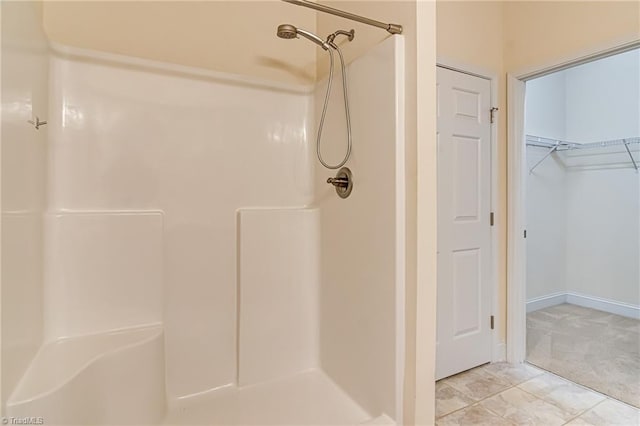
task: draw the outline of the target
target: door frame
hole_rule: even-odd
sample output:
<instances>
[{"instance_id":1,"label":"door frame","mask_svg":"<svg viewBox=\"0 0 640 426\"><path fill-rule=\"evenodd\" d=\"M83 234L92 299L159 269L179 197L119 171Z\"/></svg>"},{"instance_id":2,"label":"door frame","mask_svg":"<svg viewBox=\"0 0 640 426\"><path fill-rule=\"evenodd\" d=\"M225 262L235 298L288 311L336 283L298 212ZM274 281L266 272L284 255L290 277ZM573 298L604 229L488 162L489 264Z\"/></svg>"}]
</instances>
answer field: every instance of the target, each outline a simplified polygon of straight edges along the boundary
<instances>
[{"instance_id":1,"label":"door frame","mask_svg":"<svg viewBox=\"0 0 640 426\"><path fill-rule=\"evenodd\" d=\"M499 257L498 248L498 232L501 222L498 206L499 201L498 196L498 133L500 116L498 110L494 117L494 122L490 124L490 204L491 210L494 214L494 224L491 228L490 237L490 258L491 269L490 273L491 279L490 287L492 292L491 299L491 310L494 317L494 328L492 332L492 340L491 349L492 357L491 362L497 362L506 360L506 343L500 340L500 330L504 322L499 307L499 297L498 261ZM498 107L499 100L498 93L498 74L480 67L462 63L447 58L437 57L436 68L438 67L484 79L490 81L490 107Z\"/></svg>"},{"instance_id":2,"label":"door frame","mask_svg":"<svg viewBox=\"0 0 640 426\"><path fill-rule=\"evenodd\" d=\"M525 113L524 109L526 81L593 61L640 48L640 38L628 42L601 46L561 58L553 62L527 68L514 73L507 74L507 204L507 277L506 360L511 363L521 363L525 361L526 351L526 246L524 235L526 227L526 189L527 169L524 145L524 129Z\"/></svg>"}]
</instances>

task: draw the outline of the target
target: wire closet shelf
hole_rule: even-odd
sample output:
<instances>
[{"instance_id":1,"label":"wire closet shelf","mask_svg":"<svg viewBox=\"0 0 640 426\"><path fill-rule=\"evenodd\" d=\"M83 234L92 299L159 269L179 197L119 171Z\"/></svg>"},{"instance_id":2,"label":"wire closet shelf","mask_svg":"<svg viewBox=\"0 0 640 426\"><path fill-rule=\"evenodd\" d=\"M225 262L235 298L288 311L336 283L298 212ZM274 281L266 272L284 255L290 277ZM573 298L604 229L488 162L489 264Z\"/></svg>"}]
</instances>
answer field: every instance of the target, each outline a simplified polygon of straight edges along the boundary
<instances>
[{"instance_id":1,"label":"wire closet shelf","mask_svg":"<svg viewBox=\"0 0 640 426\"><path fill-rule=\"evenodd\" d=\"M550 150L530 169L530 174L554 152L558 152L576 150L584 150L617 146L624 146L634 169L638 172L639 168L638 164L631 151L630 146L635 145L640 145L640 137L634 137L586 143L579 143L549 138L531 135L526 135L526 145L534 147L547 148Z\"/></svg>"}]
</instances>

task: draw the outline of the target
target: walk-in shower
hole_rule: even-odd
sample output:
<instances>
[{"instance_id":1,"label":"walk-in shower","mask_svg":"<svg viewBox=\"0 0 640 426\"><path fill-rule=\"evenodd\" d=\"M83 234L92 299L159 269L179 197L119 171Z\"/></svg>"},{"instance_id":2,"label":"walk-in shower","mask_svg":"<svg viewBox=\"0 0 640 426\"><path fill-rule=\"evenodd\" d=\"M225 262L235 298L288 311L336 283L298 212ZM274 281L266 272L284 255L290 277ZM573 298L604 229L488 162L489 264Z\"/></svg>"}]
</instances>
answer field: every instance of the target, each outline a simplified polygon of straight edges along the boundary
<instances>
[{"instance_id":1,"label":"walk-in shower","mask_svg":"<svg viewBox=\"0 0 640 426\"><path fill-rule=\"evenodd\" d=\"M282 2L145 2L134 8L115 2L44 2L2 2L2 248L2 414L8 419L36 418L44 424L109 425L291 425L402 424L404 372L405 171L404 166L404 45L401 36L357 47L358 57L343 47L355 33L335 30L340 24ZM345 116L354 135L354 148L347 164L357 171L356 189L346 201L334 194L349 195L350 175L340 167L327 185L327 171L316 159L316 129L324 115L322 153L332 166L345 155ZM318 59L329 59L324 52L342 61L344 94L327 91L330 72L317 77ZM80 27L108 43L115 29L137 48L118 52L112 44L74 44ZM153 47L138 39L139 27L124 28L130 21L143 22L150 33L166 36ZM303 37L315 43L283 41L272 35L283 16L311 32L289 25L279 26L278 37ZM256 32L228 40L223 37L240 22ZM45 34L42 27L77 34L68 43ZM206 67L180 60L212 57ZM159 16L164 16L180 30L169 33ZM188 43L188 35L199 40L208 35L200 47ZM229 27L210 26L212 15ZM163 49L167 56L144 56Z\"/></svg>"}]
</instances>

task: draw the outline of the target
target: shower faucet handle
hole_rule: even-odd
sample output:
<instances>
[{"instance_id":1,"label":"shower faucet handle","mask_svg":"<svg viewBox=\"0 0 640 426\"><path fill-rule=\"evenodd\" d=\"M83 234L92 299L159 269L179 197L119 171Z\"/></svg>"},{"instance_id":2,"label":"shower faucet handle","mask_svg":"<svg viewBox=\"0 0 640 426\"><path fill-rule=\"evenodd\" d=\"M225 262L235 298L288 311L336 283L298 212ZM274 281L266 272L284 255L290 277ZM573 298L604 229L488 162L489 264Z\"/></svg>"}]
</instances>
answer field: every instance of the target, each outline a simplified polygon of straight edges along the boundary
<instances>
[{"instance_id":1,"label":"shower faucet handle","mask_svg":"<svg viewBox=\"0 0 640 426\"><path fill-rule=\"evenodd\" d=\"M337 173L335 177L331 177L327 179L327 183L332 184L335 188L335 190L339 197L344 198L348 197L352 191L353 187L353 183L352 174L349 168L343 166Z\"/></svg>"},{"instance_id":2,"label":"shower faucet handle","mask_svg":"<svg viewBox=\"0 0 640 426\"><path fill-rule=\"evenodd\" d=\"M349 180L346 178L339 177L331 178L331 177L327 179L327 183L334 185L336 187L346 188L349 184Z\"/></svg>"}]
</instances>

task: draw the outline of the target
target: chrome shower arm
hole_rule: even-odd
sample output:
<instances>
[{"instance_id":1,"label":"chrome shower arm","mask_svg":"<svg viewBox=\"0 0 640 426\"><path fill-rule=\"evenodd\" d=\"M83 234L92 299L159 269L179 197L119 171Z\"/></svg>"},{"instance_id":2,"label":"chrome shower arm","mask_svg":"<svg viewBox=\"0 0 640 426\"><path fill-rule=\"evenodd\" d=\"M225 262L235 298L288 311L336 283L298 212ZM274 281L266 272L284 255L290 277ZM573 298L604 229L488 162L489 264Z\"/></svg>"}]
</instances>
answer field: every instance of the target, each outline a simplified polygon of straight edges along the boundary
<instances>
[{"instance_id":1,"label":"chrome shower arm","mask_svg":"<svg viewBox=\"0 0 640 426\"><path fill-rule=\"evenodd\" d=\"M327 38L327 43L331 45L333 44L335 38L339 35L343 35L347 37L349 41L353 41L353 40L355 36L355 31L356 30L352 29L350 31L340 30L338 30L332 34L330 34Z\"/></svg>"}]
</instances>

